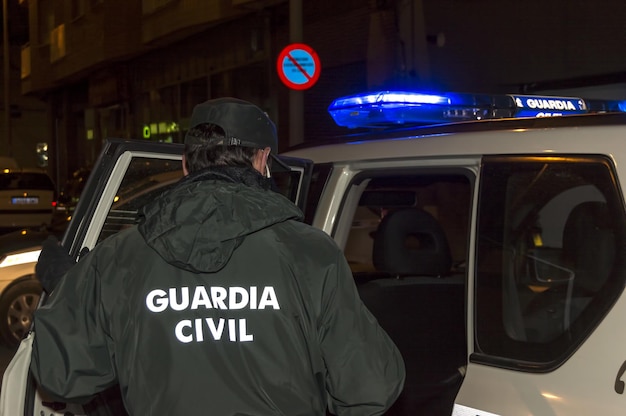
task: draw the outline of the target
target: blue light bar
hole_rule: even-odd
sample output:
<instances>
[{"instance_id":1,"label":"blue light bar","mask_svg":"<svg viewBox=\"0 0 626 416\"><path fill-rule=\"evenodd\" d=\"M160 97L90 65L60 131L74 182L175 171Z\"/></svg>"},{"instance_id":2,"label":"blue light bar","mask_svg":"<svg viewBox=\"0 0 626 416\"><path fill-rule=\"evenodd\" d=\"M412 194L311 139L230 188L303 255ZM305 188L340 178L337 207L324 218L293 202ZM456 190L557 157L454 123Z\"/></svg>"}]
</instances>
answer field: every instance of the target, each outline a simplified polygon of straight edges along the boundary
<instances>
[{"instance_id":1,"label":"blue light bar","mask_svg":"<svg viewBox=\"0 0 626 416\"><path fill-rule=\"evenodd\" d=\"M581 98L532 95L490 95L455 93L436 94L408 91L378 91L376 92L353 95L339 98L332 102L328 110L337 125L353 128L358 127L378 127L409 124L429 124L501 118L547 117L598 112L626 112L626 101L585 100Z\"/></svg>"}]
</instances>

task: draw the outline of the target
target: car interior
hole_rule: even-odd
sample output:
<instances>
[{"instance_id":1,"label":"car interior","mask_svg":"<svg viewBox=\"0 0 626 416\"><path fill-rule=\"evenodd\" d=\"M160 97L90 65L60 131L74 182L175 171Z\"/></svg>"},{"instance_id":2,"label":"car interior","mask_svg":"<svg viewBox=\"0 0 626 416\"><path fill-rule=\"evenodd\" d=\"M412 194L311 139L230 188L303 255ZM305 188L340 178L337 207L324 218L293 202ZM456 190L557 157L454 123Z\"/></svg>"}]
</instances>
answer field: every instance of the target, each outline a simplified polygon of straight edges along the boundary
<instances>
[{"instance_id":1,"label":"car interior","mask_svg":"<svg viewBox=\"0 0 626 416\"><path fill-rule=\"evenodd\" d=\"M451 414L455 396L461 384L466 363L465 294L466 281L465 262L470 203L470 181L462 175L429 175L371 179L361 198L355 214L345 250L362 300L396 344L403 356L406 368L406 380L403 392L394 405L386 414L419 414L440 415Z\"/></svg>"}]
</instances>

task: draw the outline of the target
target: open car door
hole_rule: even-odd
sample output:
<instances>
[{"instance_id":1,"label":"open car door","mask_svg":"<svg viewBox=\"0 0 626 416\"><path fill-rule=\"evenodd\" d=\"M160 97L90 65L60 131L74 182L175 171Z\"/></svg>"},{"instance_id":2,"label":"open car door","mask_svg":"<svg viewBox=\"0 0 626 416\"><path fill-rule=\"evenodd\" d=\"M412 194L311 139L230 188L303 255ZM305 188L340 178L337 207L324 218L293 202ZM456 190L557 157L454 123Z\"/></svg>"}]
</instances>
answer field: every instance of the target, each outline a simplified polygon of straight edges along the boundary
<instances>
[{"instance_id":1,"label":"open car door","mask_svg":"<svg viewBox=\"0 0 626 416\"><path fill-rule=\"evenodd\" d=\"M98 243L121 230L135 224L139 208L178 182L183 176L181 161L184 145L113 139L107 139L98 160L88 179L75 210L74 215L62 240L63 245L76 260L85 249L92 250ZM126 415L117 386L95 397L89 404L82 406L74 404L53 402L45 397L37 387L29 371L32 341L35 334L32 329L20 345L4 374L0 396L0 416L111 415ZM281 163L273 164L271 174L280 192L304 210L312 169L312 161L294 158L279 157ZM46 296L42 296L40 304L45 302Z\"/></svg>"}]
</instances>

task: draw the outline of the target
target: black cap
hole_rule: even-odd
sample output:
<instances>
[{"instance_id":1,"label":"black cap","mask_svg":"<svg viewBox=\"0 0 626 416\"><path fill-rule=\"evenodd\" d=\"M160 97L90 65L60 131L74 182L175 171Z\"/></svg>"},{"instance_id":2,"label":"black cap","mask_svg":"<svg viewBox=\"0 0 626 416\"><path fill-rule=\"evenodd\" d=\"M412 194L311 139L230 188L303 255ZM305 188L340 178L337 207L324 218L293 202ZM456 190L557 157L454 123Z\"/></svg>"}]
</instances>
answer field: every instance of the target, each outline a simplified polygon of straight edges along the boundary
<instances>
[{"instance_id":1,"label":"black cap","mask_svg":"<svg viewBox=\"0 0 626 416\"><path fill-rule=\"evenodd\" d=\"M219 126L224 130L227 141L221 144L258 148L262 149L269 147L275 156L278 152L278 140L275 126L266 113L257 106L247 101L229 97L208 100L195 106L192 113L190 129L202 124L209 123ZM206 139L186 133L185 144L206 144Z\"/></svg>"}]
</instances>

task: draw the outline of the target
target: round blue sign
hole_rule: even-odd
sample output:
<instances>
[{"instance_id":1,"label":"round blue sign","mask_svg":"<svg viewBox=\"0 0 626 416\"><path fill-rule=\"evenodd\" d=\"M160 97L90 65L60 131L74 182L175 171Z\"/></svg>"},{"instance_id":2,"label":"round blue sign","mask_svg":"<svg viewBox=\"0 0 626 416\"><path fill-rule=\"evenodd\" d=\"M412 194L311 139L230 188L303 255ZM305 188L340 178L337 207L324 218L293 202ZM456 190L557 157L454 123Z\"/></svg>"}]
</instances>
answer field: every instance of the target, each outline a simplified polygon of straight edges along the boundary
<instances>
[{"instance_id":1,"label":"round blue sign","mask_svg":"<svg viewBox=\"0 0 626 416\"><path fill-rule=\"evenodd\" d=\"M285 85L293 89L302 90L307 89L314 85L319 77L321 68L319 58L316 52L308 46L303 44L292 44L283 49L278 58L277 63L277 69L280 78Z\"/></svg>"}]
</instances>

